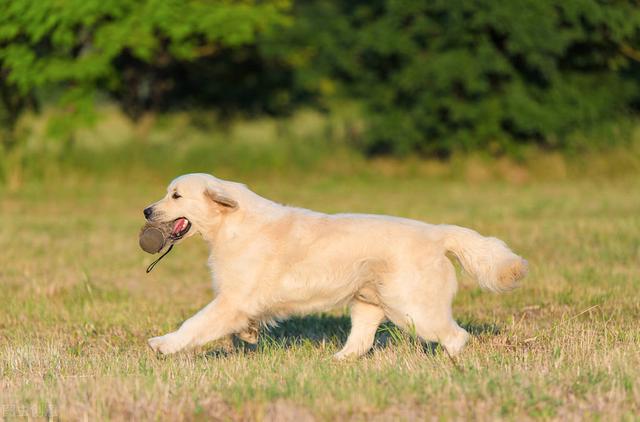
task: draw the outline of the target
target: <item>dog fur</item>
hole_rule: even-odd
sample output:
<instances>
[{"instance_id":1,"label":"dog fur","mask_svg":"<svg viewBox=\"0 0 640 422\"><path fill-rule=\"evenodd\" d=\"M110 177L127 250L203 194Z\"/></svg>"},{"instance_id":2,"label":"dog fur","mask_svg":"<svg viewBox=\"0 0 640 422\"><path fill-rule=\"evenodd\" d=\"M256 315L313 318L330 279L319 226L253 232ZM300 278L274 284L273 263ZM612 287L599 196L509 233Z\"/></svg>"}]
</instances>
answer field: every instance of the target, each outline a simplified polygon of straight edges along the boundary
<instances>
[{"instance_id":1,"label":"dog fur","mask_svg":"<svg viewBox=\"0 0 640 422\"><path fill-rule=\"evenodd\" d=\"M497 292L510 290L527 274L527 261L515 254L499 239L481 236L473 230L451 225L433 225L409 219L388 216L359 214L327 214L281 205L261 197L241 184L222 180L206 174L190 174L176 178L169 186L165 197L150 206L152 213L147 217L150 222L167 223L183 216L193 224L185 238L199 232L210 247L209 264L212 272L215 299L186 321L174 332L148 340L152 349L165 354L204 344L230 334L236 334L249 341L256 339L258 324L270 324L294 315L306 314L346 305L350 305L352 328L345 345L335 356L339 359L364 355L372 346L377 328L386 318L405 330L411 328L425 341L439 342L452 357L461 351L470 335L453 320L451 305L457 286L455 268L445 254L450 251L483 288Z\"/></svg>"}]
</instances>

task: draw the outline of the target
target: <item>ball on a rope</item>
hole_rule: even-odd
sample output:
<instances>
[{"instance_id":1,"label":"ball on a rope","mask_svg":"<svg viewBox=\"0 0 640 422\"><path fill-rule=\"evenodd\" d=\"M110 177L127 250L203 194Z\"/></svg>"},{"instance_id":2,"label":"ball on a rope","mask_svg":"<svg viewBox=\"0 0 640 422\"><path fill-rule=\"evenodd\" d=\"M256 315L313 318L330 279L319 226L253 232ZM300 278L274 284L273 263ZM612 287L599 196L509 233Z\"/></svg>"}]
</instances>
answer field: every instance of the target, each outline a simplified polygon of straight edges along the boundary
<instances>
[{"instance_id":1,"label":"ball on a rope","mask_svg":"<svg viewBox=\"0 0 640 422\"><path fill-rule=\"evenodd\" d=\"M142 249L146 252L150 254L154 254L160 252L163 248L166 242L165 234L162 230L157 227L151 226L147 224L141 231L139 237L139 244Z\"/></svg>"}]
</instances>

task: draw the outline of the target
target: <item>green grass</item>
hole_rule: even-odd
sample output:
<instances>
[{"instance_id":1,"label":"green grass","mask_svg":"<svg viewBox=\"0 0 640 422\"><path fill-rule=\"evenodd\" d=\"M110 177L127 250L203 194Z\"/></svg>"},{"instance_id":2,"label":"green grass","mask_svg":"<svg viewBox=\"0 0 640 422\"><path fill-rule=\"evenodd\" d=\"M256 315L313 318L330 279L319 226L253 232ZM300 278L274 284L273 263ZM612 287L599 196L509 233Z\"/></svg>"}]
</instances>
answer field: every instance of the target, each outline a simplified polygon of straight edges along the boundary
<instances>
[{"instance_id":1,"label":"green grass","mask_svg":"<svg viewBox=\"0 0 640 422\"><path fill-rule=\"evenodd\" d=\"M360 113L355 105L344 105L325 113L302 109L288 117L266 117L220 121L215 114L205 111L147 115L138 122L132 122L112 105L104 104L98 108L99 118L93 128L79 128L67 139L54 138L50 132L51 116L56 110L48 108L39 115L23 115L16 133L20 143L10 150L0 149L0 184L15 188L29 182L40 182L72 176L83 179L106 178L124 180L165 181L168 175L213 169L222 177L258 180L267 177L278 183L288 177L300 178L307 174L326 174L332 177L374 177L378 175L424 177L448 180L509 180L519 182L606 177L612 179L640 173L640 120L625 120L576 137L571 143L575 148L561 152L544 151L532 146L522 146L514 156L498 158L476 151L472 155L462 152L454 153L448 162L409 156L398 159L386 157L364 158L358 147L364 126ZM588 145L602 145L600 141L592 141L593 137L610 140L609 148L597 149Z\"/></svg>"},{"instance_id":2,"label":"green grass","mask_svg":"<svg viewBox=\"0 0 640 422\"><path fill-rule=\"evenodd\" d=\"M196 238L182 244L149 275L143 271L152 258L138 249L137 237L143 206L160 196L167 181L157 176L109 182L58 177L51 183L28 184L2 192L0 249L0 415L58 416L64 419L204 419L340 420L485 419L636 419L640 413L640 295L640 177L512 184L495 181L468 183L415 176L369 176L257 177L242 180L259 193L276 200L329 212L345 211L395 214L436 223L460 224L503 239L531 262L531 273L519 290L502 296L483 292L463 276L453 314L474 336L464 353L453 362L439 347L423 345L389 325L381 327L373 352L356 362L332 362L330 356L339 349L350 327L345 310L291 320L263 335L256 349L234 342L216 342L203 348L167 357L155 356L146 345L146 338L170 331L212 299L204 243Z\"/></svg>"}]
</instances>

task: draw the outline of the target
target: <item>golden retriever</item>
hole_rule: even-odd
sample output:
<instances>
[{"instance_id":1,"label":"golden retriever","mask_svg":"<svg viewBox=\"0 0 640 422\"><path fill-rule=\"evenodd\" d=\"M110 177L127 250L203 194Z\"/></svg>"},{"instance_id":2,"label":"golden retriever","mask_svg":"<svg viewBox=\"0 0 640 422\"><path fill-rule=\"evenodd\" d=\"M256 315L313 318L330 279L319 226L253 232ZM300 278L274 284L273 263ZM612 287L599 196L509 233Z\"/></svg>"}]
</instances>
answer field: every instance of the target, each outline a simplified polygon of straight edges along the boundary
<instances>
[{"instance_id":1,"label":"golden retriever","mask_svg":"<svg viewBox=\"0 0 640 422\"><path fill-rule=\"evenodd\" d=\"M338 359L360 356L371 350L378 325L386 319L405 329L412 328L422 340L439 342L452 357L461 351L470 335L453 320L451 304L457 288L455 268L445 254L451 251L483 288L498 292L513 288L527 273L527 261L515 254L499 239L482 236L473 230L451 225L433 225L409 219L388 216L359 214L327 214L282 205L261 197L242 184L222 180L206 174L188 174L171 181L164 198L146 208L144 214L149 222L172 224L172 235L177 242L198 232L210 247L209 264L212 272L215 299L181 325L177 331L148 340L152 349L166 354L206 343L230 334L239 334L251 340L258 324L270 324L291 316L326 310L349 304L351 316L351 331L343 348L334 356Z\"/></svg>"}]
</instances>

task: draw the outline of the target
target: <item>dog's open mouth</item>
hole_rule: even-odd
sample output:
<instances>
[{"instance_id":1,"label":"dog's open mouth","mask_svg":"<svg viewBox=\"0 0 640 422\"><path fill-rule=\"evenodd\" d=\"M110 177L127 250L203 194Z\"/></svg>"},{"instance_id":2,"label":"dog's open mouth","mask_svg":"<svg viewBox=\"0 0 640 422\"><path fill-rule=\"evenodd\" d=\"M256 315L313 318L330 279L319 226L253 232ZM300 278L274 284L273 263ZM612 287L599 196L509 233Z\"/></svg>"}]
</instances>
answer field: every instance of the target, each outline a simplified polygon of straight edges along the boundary
<instances>
[{"instance_id":1,"label":"dog's open mouth","mask_svg":"<svg viewBox=\"0 0 640 422\"><path fill-rule=\"evenodd\" d=\"M173 227L171 233L171 239L176 240L180 239L191 229L191 224L189 220L183 217L176 219L173 223Z\"/></svg>"}]
</instances>

